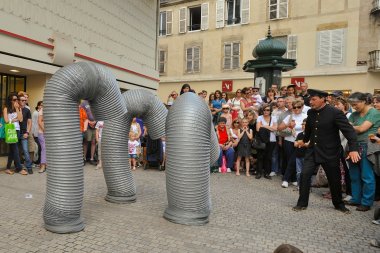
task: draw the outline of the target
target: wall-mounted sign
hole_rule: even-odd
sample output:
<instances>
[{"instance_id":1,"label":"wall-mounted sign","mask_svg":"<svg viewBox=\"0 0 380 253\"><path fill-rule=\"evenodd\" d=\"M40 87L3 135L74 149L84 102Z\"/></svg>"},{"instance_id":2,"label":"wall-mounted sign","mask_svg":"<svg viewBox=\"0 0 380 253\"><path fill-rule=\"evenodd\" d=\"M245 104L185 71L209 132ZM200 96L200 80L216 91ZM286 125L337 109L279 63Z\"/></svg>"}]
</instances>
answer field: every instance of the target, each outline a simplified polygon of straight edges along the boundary
<instances>
[{"instance_id":1,"label":"wall-mounted sign","mask_svg":"<svg viewBox=\"0 0 380 253\"><path fill-rule=\"evenodd\" d=\"M222 80L222 92L231 92L233 89L233 80Z\"/></svg>"},{"instance_id":2,"label":"wall-mounted sign","mask_svg":"<svg viewBox=\"0 0 380 253\"><path fill-rule=\"evenodd\" d=\"M291 78L291 84L292 84L296 85L296 89L301 89L300 84L301 86L301 83L305 82L305 78L303 77L297 77L295 78Z\"/></svg>"}]
</instances>

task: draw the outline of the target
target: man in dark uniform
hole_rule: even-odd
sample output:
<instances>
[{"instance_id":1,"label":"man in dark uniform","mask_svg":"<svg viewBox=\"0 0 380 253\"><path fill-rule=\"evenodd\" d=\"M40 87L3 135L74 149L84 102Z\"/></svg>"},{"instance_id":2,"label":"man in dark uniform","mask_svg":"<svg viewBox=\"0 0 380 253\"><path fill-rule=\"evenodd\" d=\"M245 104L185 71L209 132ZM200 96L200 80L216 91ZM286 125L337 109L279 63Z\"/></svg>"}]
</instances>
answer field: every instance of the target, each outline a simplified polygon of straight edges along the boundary
<instances>
[{"instance_id":1,"label":"man in dark uniform","mask_svg":"<svg viewBox=\"0 0 380 253\"><path fill-rule=\"evenodd\" d=\"M300 177L300 195L297 204L293 209L295 211L305 210L308 205L311 180L312 175L315 169L318 165L322 166L326 174L328 180L334 207L345 214L351 212L345 206L342 200L340 165L339 159L340 155L341 145L339 134L339 129L348 140L349 152L347 159L351 159L354 163L358 162L360 158L356 141L357 136L355 131L343 113L339 110L327 104L326 99L329 93L319 90L309 89L311 109L308 112L308 116L305 129L304 139L299 143L303 146L309 142L304 161L304 166Z\"/></svg>"}]
</instances>

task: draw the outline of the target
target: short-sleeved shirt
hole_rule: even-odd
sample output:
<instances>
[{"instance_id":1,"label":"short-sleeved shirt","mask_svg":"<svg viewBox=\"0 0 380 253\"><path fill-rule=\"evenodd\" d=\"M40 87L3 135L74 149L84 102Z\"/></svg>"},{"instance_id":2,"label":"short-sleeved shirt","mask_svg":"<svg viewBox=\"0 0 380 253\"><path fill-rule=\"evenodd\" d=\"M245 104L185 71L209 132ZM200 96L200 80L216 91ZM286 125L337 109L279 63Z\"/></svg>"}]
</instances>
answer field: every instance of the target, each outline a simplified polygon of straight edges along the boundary
<instances>
[{"instance_id":1,"label":"short-sleeved shirt","mask_svg":"<svg viewBox=\"0 0 380 253\"><path fill-rule=\"evenodd\" d=\"M265 126L272 126L277 123L276 118L273 116L271 116L270 125L268 124L270 123L266 121L262 115L261 115L257 118L257 122L261 122L262 125ZM270 142L276 142L276 137L275 132L271 131L270 134Z\"/></svg>"},{"instance_id":2,"label":"short-sleeved shirt","mask_svg":"<svg viewBox=\"0 0 380 253\"><path fill-rule=\"evenodd\" d=\"M129 140L128 143L128 148L129 154L137 154L137 147L139 146L139 142L135 140L133 141Z\"/></svg>"},{"instance_id":3,"label":"short-sleeved shirt","mask_svg":"<svg viewBox=\"0 0 380 253\"><path fill-rule=\"evenodd\" d=\"M40 117L43 117L43 109L41 109L38 113L39 118ZM38 133L43 133L43 131L40 126L39 124Z\"/></svg>"},{"instance_id":4,"label":"short-sleeved shirt","mask_svg":"<svg viewBox=\"0 0 380 253\"><path fill-rule=\"evenodd\" d=\"M95 128L96 129L98 129L98 135L99 139L101 139L103 127L104 125L104 121L97 121Z\"/></svg>"},{"instance_id":5,"label":"short-sleeved shirt","mask_svg":"<svg viewBox=\"0 0 380 253\"><path fill-rule=\"evenodd\" d=\"M295 151L295 154L297 158L301 158L305 156L306 148L304 147L299 148L297 147ZM304 136L304 132L301 132L297 135L296 140L296 141L303 140Z\"/></svg>"},{"instance_id":6,"label":"short-sleeved shirt","mask_svg":"<svg viewBox=\"0 0 380 253\"><path fill-rule=\"evenodd\" d=\"M221 100L212 100L211 103L213 108L216 109L220 109L222 108L222 104L224 104L227 102L223 99L219 99Z\"/></svg>"},{"instance_id":7,"label":"short-sleeved shirt","mask_svg":"<svg viewBox=\"0 0 380 253\"><path fill-rule=\"evenodd\" d=\"M368 121L372 123L372 126L366 131L362 133L357 133L357 141L360 142L367 142L368 140L368 135L371 134L376 134L377 130L380 126L380 113L377 109L372 108L368 110L367 114L362 117L361 117L359 112L354 112L350 115L349 120L353 125L354 126L358 126L362 125L365 121Z\"/></svg>"},{"instance_id":8,"label":"short-sleeved shirt","mask_svg":"<svg viewBox=\"0 0 380 253\"><path fill-rule=\"evenodd\" d=\"M292 114L287 116L283 121L285 124L289 124L290 118L295 121L295 125L294 130L295 134L293 135L287 136L286 135L285 140L292 142L293 142L296 140L296 136L301 132L302 132L302 123L305 118L307 118L307 114L302 113L298 114L296 114L292 113Z\"/></svg>"},{"instance_id":9,"label":"short-sleeved shirt","mask_svg":"<svg viewBox=\"0 0 380 253\"><path fill-rule=\"evenodd\" d=\"M25 107L20 110L22 110L23 120L24 121L20 122L20 133L23 134L26 132L27 132L27 123L30 118L31 120L31 114L29 109Z\"/></svg>"}]
</instances>

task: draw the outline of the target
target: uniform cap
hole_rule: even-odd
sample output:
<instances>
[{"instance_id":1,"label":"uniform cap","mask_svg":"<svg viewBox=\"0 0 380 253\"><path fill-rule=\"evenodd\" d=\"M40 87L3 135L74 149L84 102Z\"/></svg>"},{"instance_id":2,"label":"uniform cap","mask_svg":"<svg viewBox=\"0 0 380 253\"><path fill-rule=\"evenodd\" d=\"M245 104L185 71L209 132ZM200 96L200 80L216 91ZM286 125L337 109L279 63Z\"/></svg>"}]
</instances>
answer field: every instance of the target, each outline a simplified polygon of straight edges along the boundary
<instances>
[{"instance_id":1,"label":"uniform cap","mask_svg":"<svg viewBox=\"0 0 380 253\"><path fill-rule=\"evenodd\" d=\"M308 89L308 94L309 92L310 97L316 96L321 97L327 97L328 95L328 93L324 91L315 89Z\"/></svg>"}]
</instances>

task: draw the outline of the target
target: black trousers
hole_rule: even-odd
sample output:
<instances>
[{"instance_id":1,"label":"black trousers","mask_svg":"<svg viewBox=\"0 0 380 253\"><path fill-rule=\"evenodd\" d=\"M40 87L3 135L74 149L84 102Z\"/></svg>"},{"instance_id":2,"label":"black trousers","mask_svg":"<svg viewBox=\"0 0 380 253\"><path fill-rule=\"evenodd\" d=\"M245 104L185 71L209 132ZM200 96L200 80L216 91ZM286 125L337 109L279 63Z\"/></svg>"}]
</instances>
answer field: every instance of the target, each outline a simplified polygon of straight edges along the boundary
<instances>
[{"instance_id":1,"label":"black trousers","mask_svg":"<svg viewBox=\"0 0 380 253\"><path fill-rule=\"evenodd\" d=\"M341 183L341 176L340 169L339 156L334 160L318 163L315 160L313 152L309 150L305 157L304 163L304 167L301 173L300 178L300 185L299 198L296 206L308 207L311 182L311 178L317 166L320 165L322 166L326 174L328 181L332 198L332 201L335 208L341 207L345 205L342 200Z\"/></svg>"},{"instance_id":2,"label":"black trousers","mask_svg":"<svg viewBox=\"0 0 380 253\"><path fill-rule=\"evenodd\" d=\"M258 160L257 173L261 174L262 175L269 175L271 171L272 161L272 156L274 148L275 148L276 142L269 142L265 144L267 145L266 146L265 150L258 150L258 152L257 156Z\"/></svg>"}]
</instances>

